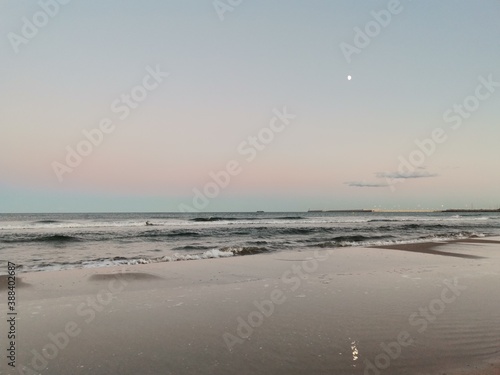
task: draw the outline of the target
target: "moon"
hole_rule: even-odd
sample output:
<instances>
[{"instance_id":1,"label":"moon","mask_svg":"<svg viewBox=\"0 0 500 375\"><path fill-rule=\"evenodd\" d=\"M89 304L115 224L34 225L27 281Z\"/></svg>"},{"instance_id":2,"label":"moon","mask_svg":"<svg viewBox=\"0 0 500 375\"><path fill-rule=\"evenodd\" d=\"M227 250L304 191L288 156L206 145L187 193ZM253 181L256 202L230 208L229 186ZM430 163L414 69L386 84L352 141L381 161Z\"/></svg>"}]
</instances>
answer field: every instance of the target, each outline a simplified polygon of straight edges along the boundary
<instances>
[{"instance_id":1,"label":"moon","mask_svg":"<svg viewBox=\"0 0 500 375\"><path fill-rule=\"evenodd\" d=\"M348 75L347 78L349 81L353 78L352 77L351 75Z\"/></svg>"}]
</instances>

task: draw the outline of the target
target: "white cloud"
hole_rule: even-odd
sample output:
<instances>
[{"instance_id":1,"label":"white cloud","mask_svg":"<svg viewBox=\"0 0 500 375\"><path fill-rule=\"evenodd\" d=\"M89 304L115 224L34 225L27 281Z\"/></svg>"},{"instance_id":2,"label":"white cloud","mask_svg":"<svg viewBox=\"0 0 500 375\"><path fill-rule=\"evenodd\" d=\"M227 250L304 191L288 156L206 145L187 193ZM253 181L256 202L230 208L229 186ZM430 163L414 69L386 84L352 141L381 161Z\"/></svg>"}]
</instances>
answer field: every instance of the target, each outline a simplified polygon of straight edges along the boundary
<instances>
[{"instance_id":1,"label":"white cloud","mask_svg":"<svg viewBox=\"0 0 500 375\"><path fill-rule=\"evenodd\" d=\"M372 187L370 188L386 187L390 185L388 183L380 182L366 182L362 181L362 182L357 181L353 181L351 182L346 182L345 184L352 187Z\"/></svg>"},{"instance_id":2,"label":"white cloud","mask_svg":"<svg viewBox=\"0 0 500 375\"><path fill-rule=\"evenodd\" d=\"M379 178L402 179L428 178L433 177L437 177L438 175L439 174L429 172L427 171L416 171L412 172L408 172L404 173L398 172L380 172L376 173L376 177Z\"/></svg>"}]
</instances>

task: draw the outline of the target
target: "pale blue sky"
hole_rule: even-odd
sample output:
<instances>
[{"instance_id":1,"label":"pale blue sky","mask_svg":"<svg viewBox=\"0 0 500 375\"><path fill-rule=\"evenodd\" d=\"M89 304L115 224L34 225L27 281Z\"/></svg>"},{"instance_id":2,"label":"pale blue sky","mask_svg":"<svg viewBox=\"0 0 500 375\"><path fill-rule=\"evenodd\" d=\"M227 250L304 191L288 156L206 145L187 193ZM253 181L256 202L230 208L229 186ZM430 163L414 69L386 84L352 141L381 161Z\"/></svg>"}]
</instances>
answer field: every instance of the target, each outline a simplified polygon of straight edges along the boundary
<instances>
[{"instance_id":1,"label":"pale blue sky","mask_svg":"<svg viewBox=\"0 0 500 375\"><path fill-rule=\"evenodd\" d=\"M494 88L456 131L443 120L443 113L476 92L480 76L500 82L499 1L400 1L400 11L348 64L339 46L342 42L354 45L355 27L363 28L374 19L371 12L386 9L391 1L275 1L245 0L220 20L211 1L72 1L60 8L16 54L9 40L13 33L21 36L25 16L29 21L42 9L36 1L9 0L0 2L0 121L2 132L0 147L0 212L101 211L177 211L180 203L193 206L194 189L202 190L212 180L208 173L223 170L229 160L237 161L242 170L201 209L206 211L287 210L384 207L391 208L490 206L499 205L500 87ZM102 118L112 118L115 129L60 182L51 163L64 164L68 146L74 148L84 139L82 131L97 128ZM109 108L112 102L141 83L150 65L170 74L123 121ZM274 110L285 108L296 117L249 163L238 150L239 144L269 125ZM398 156L407 157L416 149L415 140L427 138L435 128L444 128L447 138L413 173L400 175L388 188L388 180L375 174L394 175L400 163Z\"/></svg>"}]
</instances>

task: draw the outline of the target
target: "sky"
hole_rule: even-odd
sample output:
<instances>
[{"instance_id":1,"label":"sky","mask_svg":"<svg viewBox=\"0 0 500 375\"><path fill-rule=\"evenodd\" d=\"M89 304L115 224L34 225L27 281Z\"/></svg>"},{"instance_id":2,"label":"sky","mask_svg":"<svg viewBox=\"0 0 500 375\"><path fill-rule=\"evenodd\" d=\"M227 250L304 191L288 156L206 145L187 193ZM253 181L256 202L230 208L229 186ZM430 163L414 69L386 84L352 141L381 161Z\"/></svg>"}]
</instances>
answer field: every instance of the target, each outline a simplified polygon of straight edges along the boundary
<instances>
[{"instance_id":1,"label":"sky","mask_svg":"<svg viewBox=\"0 0 500 375\"><path fill-rule=\"evenodd\" d=\"M84 0L0 1L0 212L57 212L300 211L318 209L383 208L387 209L496 208L500 206L500 94L499 1L427 0L418 1L177 0Z\"/></svg>"}]
</instances>

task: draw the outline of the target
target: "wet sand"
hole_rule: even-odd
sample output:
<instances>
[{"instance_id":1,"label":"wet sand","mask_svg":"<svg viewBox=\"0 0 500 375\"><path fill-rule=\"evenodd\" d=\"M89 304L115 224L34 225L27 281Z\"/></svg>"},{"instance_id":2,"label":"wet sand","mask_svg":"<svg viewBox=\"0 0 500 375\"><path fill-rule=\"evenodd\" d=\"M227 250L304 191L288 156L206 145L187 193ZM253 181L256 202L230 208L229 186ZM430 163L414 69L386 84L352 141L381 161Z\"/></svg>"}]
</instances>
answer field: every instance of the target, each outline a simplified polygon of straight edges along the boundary
<instances>
[{"instance_id":1,"label":"wet sand","mask_svg":"<svg viewBox=\"0 0 500 375\"><path fill-rule=\"evenodd\" d=\"M20 274L24 285L17 288L16 349L16 369L8 367L3 353L0 370L2 374L39 374L257 374L499 374L500 354L500 237L428 244L394 246L390 248L337 248L328 250L274 253L212 260L189 261L108 268ZM0 351L6 353L6 318L0 322ZM3 302L0 307L2 317L7 313Z\"/></svg>"}]
</instances>

